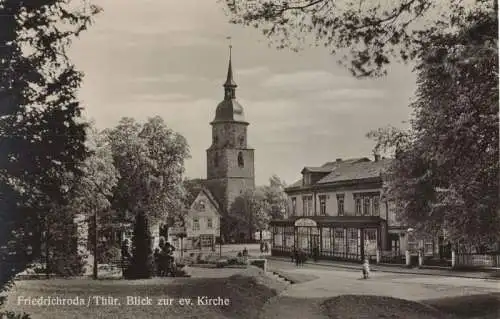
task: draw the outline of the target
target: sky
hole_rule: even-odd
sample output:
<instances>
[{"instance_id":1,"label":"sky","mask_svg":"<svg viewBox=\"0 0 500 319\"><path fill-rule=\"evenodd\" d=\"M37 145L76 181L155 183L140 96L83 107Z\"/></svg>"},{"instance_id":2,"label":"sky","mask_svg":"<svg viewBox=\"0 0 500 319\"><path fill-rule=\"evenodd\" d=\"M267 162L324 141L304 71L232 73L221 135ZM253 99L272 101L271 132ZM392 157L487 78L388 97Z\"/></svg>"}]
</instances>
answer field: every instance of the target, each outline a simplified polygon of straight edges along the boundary
<instances>
[{"instance_id":1,"label":"sky","mask_svg":"<svg viewBox=\"0 0 500 319\"><path fill-rule=\"evenodd\" d=\"M94 120L98 128L114 127L122 117L132 117L142 122L156 115L161 116L169 127L185 136L190 146L191 158L186 163L186 177L206 178L206 150L211 142L211 128L209 124L215 115L216 106L223 98L223 89L228 63L228 36L232 37L234 79L238 85L236 97L243 106L248 123L248 144L255 149L255 172L257 185L267 184L269 177L275 174L289 184L298 179L303 166L317 166L337 158L372 157L373 142L364 136L368 131L389 125L405 127L411 113L408 106L415 89L415 77L410 66L392 64L387 78L360 80L353 78L345 68L337 64L337 58L323 48L306 48L298 53L272 48L257 29L230 24L221 4L216 0L97 0L104 11L96 16L94 25L74 42L70 55L74 63L86 75L79 96L85 109L85 116Z\"/></svg>"}]
</instances>

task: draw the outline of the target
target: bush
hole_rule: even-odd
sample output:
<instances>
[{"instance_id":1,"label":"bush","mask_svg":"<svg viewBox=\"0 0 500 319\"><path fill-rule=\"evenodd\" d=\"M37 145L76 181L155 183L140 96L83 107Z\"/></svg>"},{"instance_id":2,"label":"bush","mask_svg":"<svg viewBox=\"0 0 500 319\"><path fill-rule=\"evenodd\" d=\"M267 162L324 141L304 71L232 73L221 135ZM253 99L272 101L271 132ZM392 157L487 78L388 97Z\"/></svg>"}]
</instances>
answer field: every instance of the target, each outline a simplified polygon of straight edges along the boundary
<instances>
[{"instance_id":1,"label":"bush","mask_svg":"<svg viewBox=\"0 0 500 319\"><path fill-rule=\"evenodd\" d=\"M216 267L218 268L222 268L227 265L228 265L228 260L226 259L220 259L216 261Z\"/></svg>"},{"instance_id":2,"label":"bush","mask_svg":"<svg viewBox=\"0 0 500 319\"><path fill-rule=\"evenodd\" d=\"M99 262L104 264L108 264L121 260L121 256L122 252L120 247L116 245L114 245L104 249L104 251L101 251L99 255Z\"/></svg>"},{"instance_id":3,"label":"bush","mask_svg":"<svg viewBox=\"0 0 500 319\"><path fill-rule=\"evenodd\" d=\"M26 313L20 314L9 311L5 312L0 312L0 318L5 319L31 319L31 317L27 314Z\"/></svg>"},{"instance_id":4,"label":"bush","mask_svg":"<svg viewBox=\"0 0 500 319\"><path fill-rule=\"evenodd\" d=\"M133 245L132 250L132 255L129 267L126 270L124 274L125 278L130 279L144 279L152 277L154 268L154 261L152 253L152 239L149 231L149 227L147 218L143 212L137 213L132 242Z\"/></svg>"}]
</instances>

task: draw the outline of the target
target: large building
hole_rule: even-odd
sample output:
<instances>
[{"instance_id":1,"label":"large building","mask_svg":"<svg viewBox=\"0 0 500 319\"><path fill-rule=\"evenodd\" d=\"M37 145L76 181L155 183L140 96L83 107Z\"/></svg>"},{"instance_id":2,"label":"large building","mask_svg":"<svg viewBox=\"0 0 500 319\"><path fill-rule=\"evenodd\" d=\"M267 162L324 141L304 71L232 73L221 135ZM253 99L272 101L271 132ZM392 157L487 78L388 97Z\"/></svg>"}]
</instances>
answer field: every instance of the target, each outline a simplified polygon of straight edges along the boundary
<instances>
[{"instance_id":1,"label":"large building","mask_svg":"<svg viewBox=\"0 0 500 319\"><path fill-rule=\"evenodd\" d=\"M255 188L254 166L254 150L248 145L247 128L249 124L245 119L243 108L236 98L236 90L237 86L233 78L231 53L230 55L226 81L223 86L224 88L224 99L217 107L214 120L210 123L212 127L212 144L207 150L207 177L205 184L218 202L223 218L231 213L233 204L238 196L242 195L245 191L250 190ZM246 236L246 232L236 234L239 240ZM230 234L223 234L225 238Z\"/></svg>"},{"instance_id":2,"label":"large building","mask_svg":"<svg viewBox=\"0 0 500 319\"><path fill-rule=\"evenodd\" d=\"M289 213L287 219L271 221L272 237L272 254L277 255L289 255L295 247L311 255L314 248L319 248L320 258L354 260L361 260L365 258L375 258L377 251L391 251L394 255L403 254L414 242L408 242L407 228L396 220L393 204L383 199L383 180L384 172L390 163L390 159L381 158L377 155L373 161L368 158L342 159L326 163L319 167L303 167L301 179L285 189L288 197Z\"/></svg>"}]
</instances>

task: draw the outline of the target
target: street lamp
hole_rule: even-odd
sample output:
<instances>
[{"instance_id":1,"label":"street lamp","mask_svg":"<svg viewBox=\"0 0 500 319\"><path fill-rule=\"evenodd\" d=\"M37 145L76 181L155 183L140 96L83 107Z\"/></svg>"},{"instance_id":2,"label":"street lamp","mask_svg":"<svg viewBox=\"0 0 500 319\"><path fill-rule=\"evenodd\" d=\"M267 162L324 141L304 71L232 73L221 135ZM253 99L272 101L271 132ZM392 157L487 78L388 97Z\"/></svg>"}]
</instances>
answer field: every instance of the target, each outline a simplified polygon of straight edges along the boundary
<instances>
[{"instance_id":1,"label":"street lamp","mask_svg":"<svg viewBox=\"0 0 500 319\"><path fill-rule=\"evenodd\" d=\"M222 241L221 230L221 226L222 218L219 218L219 224L218 222L219 232L219 256L222 257Z\"/></svg>"}]
</instances>

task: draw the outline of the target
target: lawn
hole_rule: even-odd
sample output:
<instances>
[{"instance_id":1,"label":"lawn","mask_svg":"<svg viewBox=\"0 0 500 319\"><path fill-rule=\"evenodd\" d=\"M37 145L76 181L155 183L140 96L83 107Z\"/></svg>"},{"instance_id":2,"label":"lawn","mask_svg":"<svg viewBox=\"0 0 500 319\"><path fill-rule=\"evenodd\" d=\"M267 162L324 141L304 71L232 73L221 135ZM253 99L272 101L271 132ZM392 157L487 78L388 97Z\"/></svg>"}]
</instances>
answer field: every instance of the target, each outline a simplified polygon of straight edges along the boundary
<instances>
[{"instance_id":1,"label":"lawn","mask_svg":"<svg viewBox=\"0 0 500 319\"><path fill-rule=\"evenodd\" d=\"M283 284L275 282L253 267L238 274L224 278L167 278L129 281L125 280L103 280L95 281L87 279L63 279L24 281L17 282L16 286L9 296L7 307L10 310L29 313L33 319L102 318L245 318L257 318L260 310L265 302L270 298L277 295ZM18 297L41 297L50 296L71 299L78 297L82 300L88 301L89 297L99 296L117 298L121 305L106 305L98 306L94 304L77 306L72 305L44 306L17 305ZM198 297L229 299L229 305L212 305L198 304ZM126 305L127 296L149 297L153 305ZM157 305L159 299L175 299L171 305ZM191 299L192 305L180 305L180 298Z\"/></svg>"},{"instance_id":2,"label":"lawn","mask_svg":"<svg viewBox=\"0 0 500 319\"><path fill-rule=\"evenodd\" d=\"M406 319L437 319L456 318L492 319L500 317L500 294L486 294L482 295L478 295L433 299L420 302L411 301L389 297L374 296L366 295L344 295L328 299L322 303L325 315L330 319L381 318Z\"/></svg>"}]
</instances>

